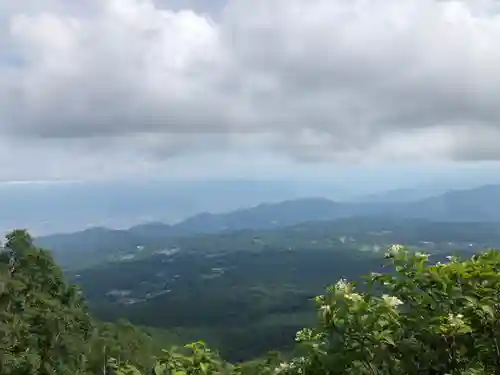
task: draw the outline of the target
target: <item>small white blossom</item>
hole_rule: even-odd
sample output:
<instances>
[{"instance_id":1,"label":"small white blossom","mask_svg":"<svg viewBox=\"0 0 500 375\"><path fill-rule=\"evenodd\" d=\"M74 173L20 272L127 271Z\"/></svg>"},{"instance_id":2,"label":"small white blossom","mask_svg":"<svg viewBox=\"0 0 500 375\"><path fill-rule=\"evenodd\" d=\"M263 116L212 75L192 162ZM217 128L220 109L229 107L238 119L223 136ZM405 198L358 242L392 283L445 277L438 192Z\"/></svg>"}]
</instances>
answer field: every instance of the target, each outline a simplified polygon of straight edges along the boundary
<instances>
[{"instance_id":1,"label":"small white blossom","mask_svg":"<svg viewBox=\"0 0 500 375\"><path fill-rule=\"evenodd\" d=\"M335 286L336 290L342 292L346 292L349 290L347 281L344 279L342 278L338 280Z\"/></svg>"},{"instance_id":2,"label":"small white blossom","mask_svg":"<svg viewBox=\"0 0 500 375\"><path fill-rule=\"evenodd\" d=\"M303 368L303 366L307 364L309 360L304 357L299 357L294 359L290 362L285 362L281 363L278 367L275 368L274 373L275 375L282 374L292 373L297 374L302 374L304 373Z\"/></svg>"},{"instance_id":3,"label":"small white blossom","mask_svg":"<svg viewBox=\"0 0 500 375\"><path fill-rule=\"evenodd\" d=\"M470 328L464 319L464 315L460 314L455 315L450 313L447 318L445 324L440 328L444 332L457 331L466 332L470 330Z\"/></svg>"},{"instance_id":4,"label":"small white blossom","mask_svg":"<svg viewBox=\"0 0 500 375\"><path fill-rule=\"evenodd\" d=\"M458 259L456 256L447 256L446 259L447 259L451 262L455 262L459 260Z\"/></svg>"},{"instance_id":5,"label":"small white blossom","mask_svg":"<svg viewBox=\"0 0 500 375\"><path fill-rule=\"evenodd\" d=\"M356 293L347 293L346 295L345 293L345 298L353 302L359 302L363 300L363 298L360 294Z\"/></svg>"},{"instance_id":6,"label":"small white blossom","mask_svg":"<svg viewBox=\"0 0 500 375\"><path fill-rule=\"evenodd\" d=\"M290 370L290 364L285 362L283 362L276 368L275 369L274 373L277 374L285 373L286 371Z\"/></svg>"},{"instance_id":7,"label":"small white blossom","mask_svg":"<svg viewBox=\"0 0 500 375\"><path fill-rule=\"evenodd\" d=\"M382 298L387 305L391 307L395 307L400 305L403 303L399 298L392 296L391 296L384 294L382 297Z\"/></svg>"},{"instance_id":8,"label":"small white blossom","mask_svg":"<svg viewBox=\"0 0 500 375\"><path fill-rule=\"evenodd\" d=\"M386 257L394 257L398 255L400 253L404 251L404 247L405 246L396 244L391 246L390 246L388 250L385 254Z\"/></svg>"},{"instance_id":9,"label":"small white blossom","mask_svg":"<svg viewBox=\"0 0 500 375\"><path fill-rule=\"evenodd\" d=\"M464 315L460 314L455 315L450 313L448 317L448 321L450 326L456 328L457 328L464 325L465 323L463 320L463 316Z\"/></svg>"},{"instance_id":10,"label":"small white blossom","mask_svg":"<svg viewBox=\"0 0 500 375\"><path fill-rule=\"evenodd\" d=\"M309 365L309 361L307 358L302 356L302 357L295 358L290 361L291 362L286 363L282 363L277 367L275 368L274 373L277 374L289 374L293 373L294 374L303 375L305 372L304 368L308 363Z\"/></svg>"}]
</instances>

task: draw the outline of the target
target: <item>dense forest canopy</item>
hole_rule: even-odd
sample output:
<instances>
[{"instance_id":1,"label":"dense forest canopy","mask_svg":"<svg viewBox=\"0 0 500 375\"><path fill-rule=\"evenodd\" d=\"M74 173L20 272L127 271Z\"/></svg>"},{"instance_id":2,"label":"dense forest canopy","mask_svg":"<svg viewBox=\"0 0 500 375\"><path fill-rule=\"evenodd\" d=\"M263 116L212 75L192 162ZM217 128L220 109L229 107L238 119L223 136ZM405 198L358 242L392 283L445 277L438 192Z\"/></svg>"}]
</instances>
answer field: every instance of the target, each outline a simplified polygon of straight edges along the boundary
<instances>
[{"instance_id":1,"label":"dense forest canopy","mask_svg":"<svg viewBox=\"0 0 500 375\"><path fill-rule=\"evenodd\" d=\"M179 350L169 349L161 351L151 334L127 323L107 324L99 322L90 316L84 298L77 288L68 282L48 251L36 247L27 231L17 230L8 235L0 253L0 373L5 375L94 374L243 374L413 374L500 374L500 318L500 252L490 250L463 260L453 257L445 263L430 264L426 254L412 252L400 245L391 246L385 255L390 269L385 273L372 273L366 277L359 290L355 283L342 279L316 299L318 319L315 324L298 332L296 338L298 344L295 357L283 358L276 354L261 360L240 365L227 363L202 342L197 342Z\"/></svg>"}]
</instances>

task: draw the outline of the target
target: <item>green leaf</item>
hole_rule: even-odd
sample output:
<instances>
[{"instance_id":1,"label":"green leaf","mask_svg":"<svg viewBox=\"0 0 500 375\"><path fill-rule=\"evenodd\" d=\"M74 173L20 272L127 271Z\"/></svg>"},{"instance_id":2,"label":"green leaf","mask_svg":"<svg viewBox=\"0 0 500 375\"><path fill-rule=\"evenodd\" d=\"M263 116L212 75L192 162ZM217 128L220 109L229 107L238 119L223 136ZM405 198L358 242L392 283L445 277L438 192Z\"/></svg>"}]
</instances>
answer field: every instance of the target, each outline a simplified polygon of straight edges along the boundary
<instances>
[{"instance_id":1,"label":"green leaf","mask_svg":"<svg viewBox=\"0 0 500 375\"><path fill-rule=\"evenodd\" d=\"M200 367L203 374L207 374L208 373L209 365L205 363L200 363Z\"/></svg>"},{"instance_id":2,"label":"green leaf","mask_svg":"<svg viewBox=\"0 0 500 375\"><path fill-rule=\"evenodd\" d=\"M157 375L164 375L166 368L166 364L156 363L154 367L154 374Z\"/></svg>"},{"instance_id":3,"label":"green leaf","mask_svg":"<svg viewBox=\"0 0 500 375\"><path fill-rule=\"evenodd\" d=\"M492 307L488 305L481 305L482 310L486 313L492 318L495 318L495 313Z\"/></svg>"},{"instance_id":4,"label":"green leaf","mask_svg":"<svg viewBox=\"0 0 500 375\"><path fill-rule=\"evenodd\" d=\"M388 335L383 337L383 341L384 341L389 344L393 346L397 346L396 345L392 337Z\"/></svg>"},{"instance_id":5,"label":"green leaf","mask_svg":"<svg viewBox=\"0 0 500 375\"><path fill-rule=\"evenodd\" d=\"M467 300L471 305L476 306L480 303L479 302L477 298L472 296L464 296L463 298Z\"/></svg>"}]
</instances>

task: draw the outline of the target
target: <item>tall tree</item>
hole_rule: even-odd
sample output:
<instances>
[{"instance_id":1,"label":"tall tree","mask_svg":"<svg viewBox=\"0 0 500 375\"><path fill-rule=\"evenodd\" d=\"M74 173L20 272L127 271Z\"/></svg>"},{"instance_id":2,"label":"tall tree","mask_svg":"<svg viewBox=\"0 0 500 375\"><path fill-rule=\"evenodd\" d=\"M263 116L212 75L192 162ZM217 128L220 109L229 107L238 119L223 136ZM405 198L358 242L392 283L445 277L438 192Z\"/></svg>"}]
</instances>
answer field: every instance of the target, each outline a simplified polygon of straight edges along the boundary
<instances>
[{"instance_id":1,"label":"tall tree","mask_svg":"<svg viewBox=\"0 0 500 375\"><path fill-rule=\"evenodd\" d=\"M62 271L55 263L50 253L34 246L31 236L24 230L15 230L6 236L6 241L0 253L0 373L7 375L22 375L75 374L82 373L85 368L85 345L91 333L92 324L83 298L77 288L66 283Z\"/></svg>"}]
</instances>

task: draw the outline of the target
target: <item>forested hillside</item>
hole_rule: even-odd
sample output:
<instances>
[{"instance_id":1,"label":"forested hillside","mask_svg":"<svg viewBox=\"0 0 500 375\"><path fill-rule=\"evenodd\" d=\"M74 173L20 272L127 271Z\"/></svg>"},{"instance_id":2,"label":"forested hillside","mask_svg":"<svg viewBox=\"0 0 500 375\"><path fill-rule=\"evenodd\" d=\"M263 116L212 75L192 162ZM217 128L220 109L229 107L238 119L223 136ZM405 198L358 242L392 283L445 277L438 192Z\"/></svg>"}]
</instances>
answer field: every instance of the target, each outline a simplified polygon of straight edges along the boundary
<instances>
[{"instance_id":1,"label":"forested hillside","mask_svg":"<svg viewBox=\"0 0 500 375\"><path fill-rule=\"evenodd\" d=\"M90 316L85 299L77 287L67 282L60 268L54 263L50 252L34 247L30 235L24 231L14 231L8 235L0 253L0 375L105 374L109 358L116 357L123 361L131 361L140 369L150 369L153 363L153 355L160 353L162 346L169 345L169 335L157 330L140 329L124 321L113 324L99 322Z\"/></svg>"},{"instance_id":2,"label":"forested hillside","mask_svg":"<svg viewBox=\"0 0 500 375\"><path fill-rule=\"evenodd\" d=\"M299 329L315 322L313 297L322 292L324 288L342 277L355 280L368 272L381 270L385 249L394 243L405 243L411 250L432 253L431 261L444 261L448 255L457 254L469 256L474 252L489 248L500 248L500 227L498 223L460 223L434 222L418 219L407 219L358 217L329 221L307 222L288 227L269 229L249 229L213 234L202 234L180 237L162 236L161 224L136 228L119 234L141 233L141 242L127 244L126 237L116 242L98 234L109 232L96 230L93 242L86 242L79 236L89 232L77 233L71 241L81 240L87 251L78 251L70 246L68 251L56 251L56 259L81 259L67 264L66 276L84 290L91 312L98 318L109 322L124 318L138 325L146 325L166 330L179 341L191 341L201 337L230 361L246 361L263 355L270 350L279 350L287 353L294 350L293 334ZM99 254L99 237L108 250Z\"/></svg>"},{"instance_id":3,"label":"forested hillside","mask_svg":"<svg viewBox=\"0 0 500 375\"><path fill-rule=\"evenodd\" d=\"M487 251L463 261L452 256L445 264L429 262L427 254L411 252L399 245L391 246L384 256L390 268L383 273L370 273L359 286L342 279L326 290L326 294L315 298L318 320L308 328L300 330L295 337L299 345L294 350L294 356L282 358L277 353L259 361L236 365L226 362L200 342L188 346L181 350L160 351L158 338L152 333L123 322L118 324L101 324L89 314L84 297L76 287L68 283L48 251L35 247L28 233L18 230L9 234L0 253L0 373L5 375L136 374L295 374L402 374L500 374L500 354L498 350L500 329L500 251ZM167 348L171 345L166 340L162 344Z\"/></svg>"}]
</instances>

